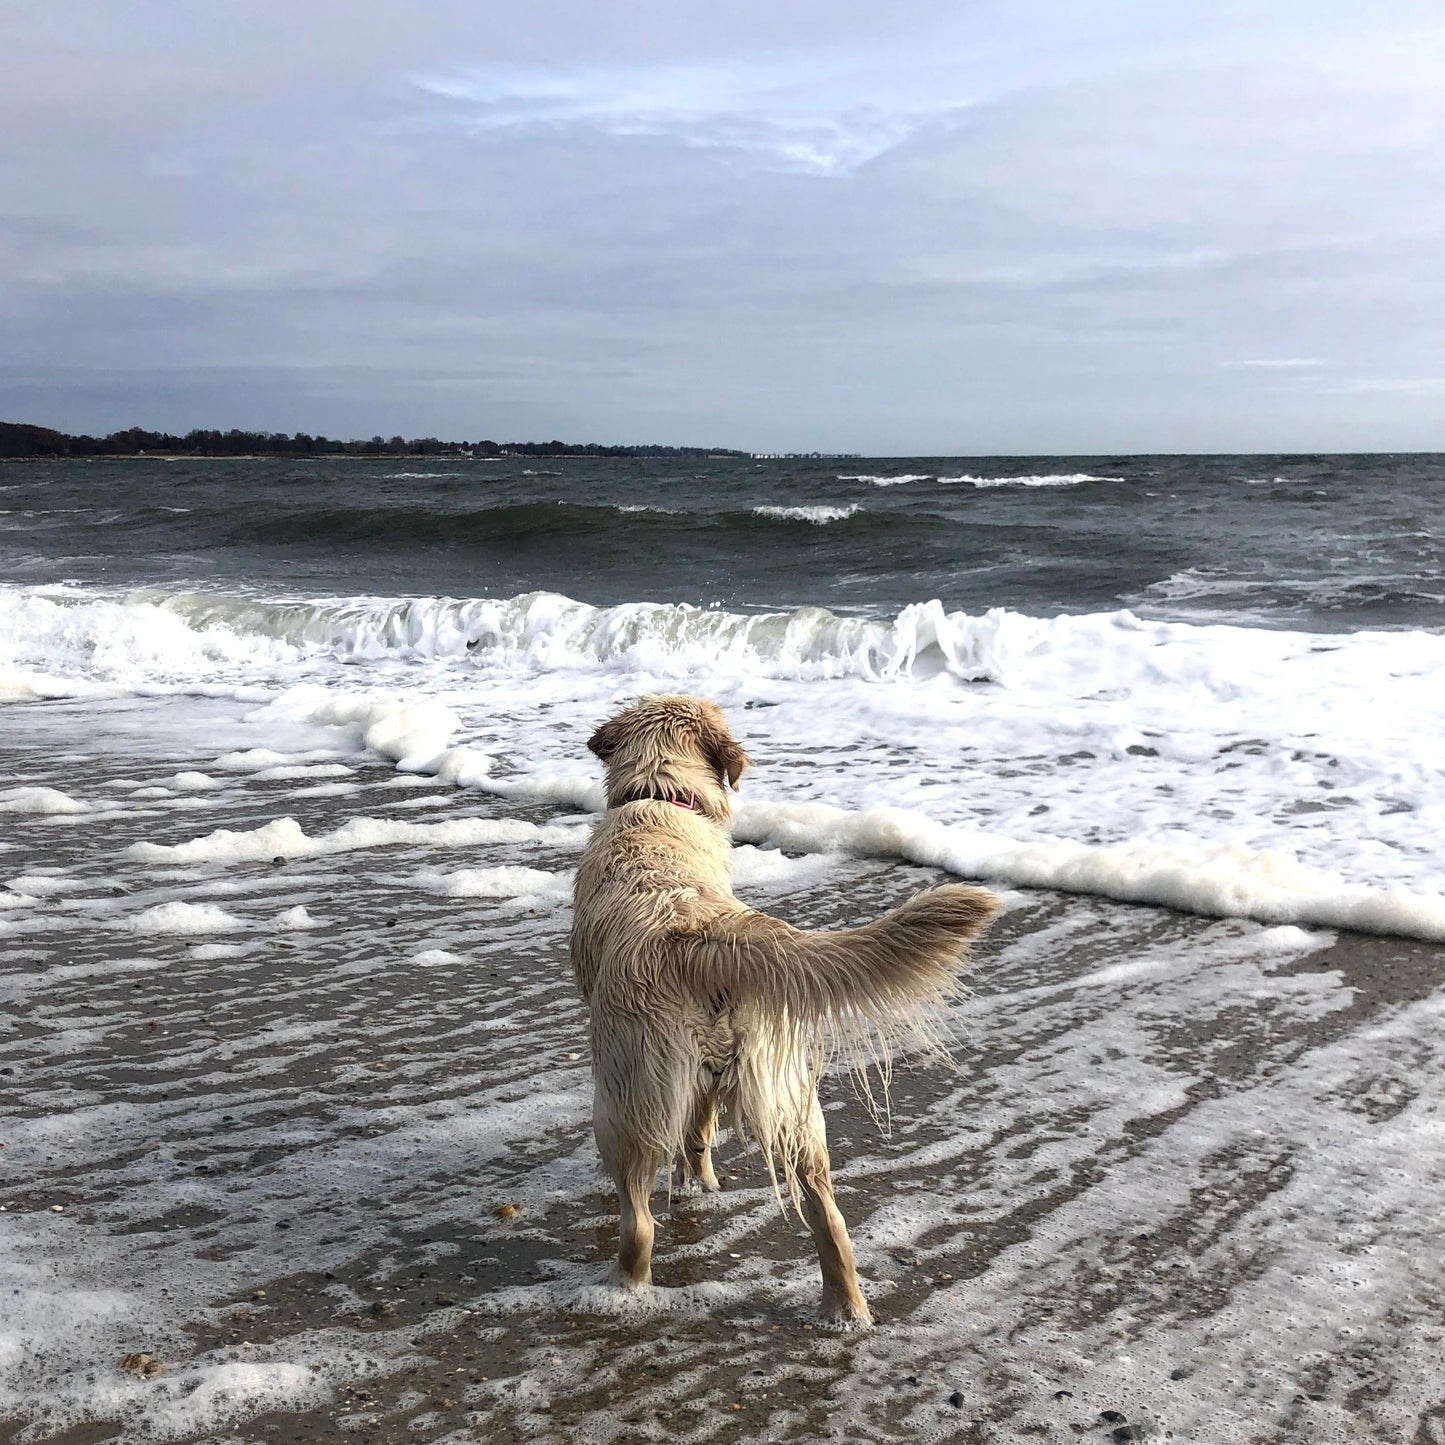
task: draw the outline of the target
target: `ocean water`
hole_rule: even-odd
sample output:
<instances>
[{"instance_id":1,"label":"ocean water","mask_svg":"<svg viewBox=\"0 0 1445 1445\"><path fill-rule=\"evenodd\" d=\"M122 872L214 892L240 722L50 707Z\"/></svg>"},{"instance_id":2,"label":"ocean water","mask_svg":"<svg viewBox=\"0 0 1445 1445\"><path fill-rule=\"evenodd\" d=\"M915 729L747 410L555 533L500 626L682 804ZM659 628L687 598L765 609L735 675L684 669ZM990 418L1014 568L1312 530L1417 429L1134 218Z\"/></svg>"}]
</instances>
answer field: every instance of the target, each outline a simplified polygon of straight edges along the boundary
<instances>
[{"instance_id":1,"label":"ocean water","mask_svg":"<svg viewBox=\"0 0 1445 1445\"><path fill-rule=\"evenodd\" d=\"M641 691L698 690L724 705L759 764L745 796L739 836L807 851L840 847L938 866L960 875L1287 923L1445 939L1445 794L1438 692L1445 665L1445 460L1436 457L903 459L889 462L337 461L129 461L11 466L0 483L0 693L90 700L93 709L149 697L146 726L177 734L212 727L218 699L254 748L368 746L401 766L544 801L591 802L597 775L581 745L591 725Z\"/></svg>"},{"instance_id":2,"label":"ocean water","mask_svg":"<svg viewBox=\"0 0 1445 1445\"><path fill-rule=\"evenodd\" d=\"M1445 663L1445 458L1216 457L634 462L580 460L128 461L0 466L0 1438L28 1441L301 1439L619 1441L1060 1439L1125 1427L1180 1440L1433 1440L1445 1418L1444 1282L1437 1243L1445 1079L1445 743L1438 681ZM589 730L640 692L682 690L718 700L753 759L737 803L738 894L807 927L847 926L948 875L987 880L1007 901L954 1034L961 1068L900 1074L885 1135L838 1080L825 1091L839 1192L881 1328L853 1337L813 1329L816 1265L739 1140L719 1149L723 1195L669 1201L651 1295L627 1300L607 1283L616 1222L591 1146L585 1035L564 962L571 873L601 797ZM168 1362L154 1379L116 1368L136 1350Z\"/></svg>"}]
</instances>

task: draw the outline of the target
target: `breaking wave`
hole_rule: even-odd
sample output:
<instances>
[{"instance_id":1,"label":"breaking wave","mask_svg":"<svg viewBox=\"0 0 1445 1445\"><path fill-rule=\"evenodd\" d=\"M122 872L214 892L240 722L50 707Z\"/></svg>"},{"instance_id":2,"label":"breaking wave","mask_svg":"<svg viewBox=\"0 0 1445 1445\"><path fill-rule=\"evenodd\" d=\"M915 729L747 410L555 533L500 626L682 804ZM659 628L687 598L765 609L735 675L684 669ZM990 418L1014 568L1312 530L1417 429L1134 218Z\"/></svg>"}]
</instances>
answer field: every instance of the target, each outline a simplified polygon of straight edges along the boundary
<instances>
[{"instance_id":1,"label":"breaking wave","mask_svg":"<svg viewBox=\"0 0 1445 1445\"><path fill-rule=\"evenodd\" d=\"M868 851L959 873L1273 922L1445 937L1437 848L1442 782L1418 755L1436 712L1445 636L1420 631L1340 635L1143 621L1128 612L1038 617L999 608L975 615L920 601L887 618L846 617L818 607L758 614L638 601L600 608L549 591L504 598L255 598L155 590L126 593L0 588L0 698L187 692L265 704L249 717L341 729L405 769L547 801L587 804L596 780L556 771L556 729L586 727L621 695L678 687L748 708L748 738L780 759L819 752L849 759L820 792L810 765L773 773L791 792L780 812L751 803L739 818L740 837L789 849ZM520 775L498 776L488 760L499 753L522 763ZM25 797L14 805L57 812L64 799ZM458 703L475 731L457 745ZM244 764L228 753L215 767Z\"/></svg>"},{"instance_id":2,"label":"breaking wave","mask_svg":"<svg viewBox=\"0 0 1445 1445\"><path fill-rule=\"evenodd\" d=\"M931 474L904 474L891 476L867 474L838 475L838 480L843 481L863 482L879 487L887 487L921 481L929 480Z\"/></svg>"},{"instance_id":3,"label":"breaking wave","mask_svg":"<svg viewBox=\"0 0 1445 1445\"><path fill-rule=\"evenodd\" d=\"M964 474L953 476L939 476L939 484L950 485L971 485L978 488L1013 487L1056 487L1071 486L1089 482L1122 482L1124 478L1081 473L1065 474L1045 474L997 477L987 477Z\"/></svg>"},{"instance_id":4,"label":"breaking wave","mask_svg":"<svg viewBox=\"0 0 1445 1445\"><path fill-rule=\"evenodd\" d=\"M817 525L822 525L833 521L844 520L858 513L862 509L857 503L842 507L821 505L803 506L760 505L752 509L754 515L790 521L801 521Z\"/></svg>"},{"instance_id":5,"label":"breaking wave","mask_svg":"<svg viewBox=\"0 0 1445 1445\"><path fill-rule=\"evenodd\" d=\"M721 666L733 672L800 679L849 676L876 680L947 673L964 680L997 679L1012 656L1029 649L1050 623L999 608L979 616L946 611L937 600L911 605L889 620L844 617L817 606L757 615L642 601L600 608L547 591L500 599L265 599L145 590L109 597L74 591L24 592L0 592L0 635L11 640L0 652L0 667L123 683L146 679L195 679L253 671L261 679L313 657L351 661L459 661L514 670L616 669L680 676Z\"/></svg>"}]
</instances>

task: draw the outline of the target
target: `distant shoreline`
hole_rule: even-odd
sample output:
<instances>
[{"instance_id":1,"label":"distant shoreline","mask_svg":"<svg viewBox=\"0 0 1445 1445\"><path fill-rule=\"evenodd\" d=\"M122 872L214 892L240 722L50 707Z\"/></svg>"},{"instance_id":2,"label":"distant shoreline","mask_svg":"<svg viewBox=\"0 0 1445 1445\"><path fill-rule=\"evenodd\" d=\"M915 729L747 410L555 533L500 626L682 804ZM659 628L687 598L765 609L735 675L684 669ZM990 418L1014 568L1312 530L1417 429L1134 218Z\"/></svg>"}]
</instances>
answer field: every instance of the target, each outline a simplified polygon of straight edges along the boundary
<instances>
[{"instance_id":1,"label":"distant shoreline","mask_svg":"<svg viewBox=\"0 0 1445 1445\"><path fill-rule=\"evenodd\" d=\"M183 435L131 427L100 436L70 434L33 424L0 422L0 460L73 460L96 457L156 460L205 459L258 460L273 457L339 460L370 459L498 460L524 458L749 460L753 454L737 449L717 447L666 446L657 444L611 445L592 443L475 441L400 437L341 440L302 432L293 434L241 430L193 429Z\"/></svg>"},{"instance_id":2,"label":"distant shoreline","mask_svg":"<svg viewBox=\"0 0 1445 1445\"><path fill-rule=\"evenodd\" d=\"M649 460L649 456L628 457L600 456L594 453L578 452L531 454L509 453L486 455L330 452L287 453L279 452L253 453L155 452L146 451L63 454L0 455L0 463L36 463L62 461L183 461L202 460L222 462L244 460L340 461L441 462L472 462L495 463L511 461L584 460ZM690 452L680 459L747 461L751 459L747 453L698 453L695 458Z\"/></svg>"}]
</instances>

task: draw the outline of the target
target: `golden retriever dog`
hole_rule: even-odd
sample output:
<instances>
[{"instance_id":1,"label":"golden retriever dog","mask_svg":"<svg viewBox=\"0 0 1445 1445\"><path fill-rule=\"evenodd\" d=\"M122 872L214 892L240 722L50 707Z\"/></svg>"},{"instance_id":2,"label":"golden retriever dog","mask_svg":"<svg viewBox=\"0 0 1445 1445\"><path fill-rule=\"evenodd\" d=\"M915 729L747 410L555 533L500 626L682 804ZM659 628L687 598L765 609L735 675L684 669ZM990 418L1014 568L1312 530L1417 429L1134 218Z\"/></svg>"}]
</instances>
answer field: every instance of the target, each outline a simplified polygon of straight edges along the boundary
<instances>
[{"instance_id":1,"label":"golden retriever dog","mask_svg":"<svg viewBox=\"0 0 1445 1445\"><path fill-rule=\"evenodd\" d=\"M929 1035L928 1014L956 996L967 947L1000 909L993 894L961 884L932 888L862 928L808 933L743 905L732 895L729 784L735 790L749 760L714 704L689 696L649 696L597 728L587 745L606 767L606 807L578 867L570 948L575 978L588 1010L594 1074L594 1131L602 1160L618 1191L620 1219L619 1281L631 1289L650 1284L654 1231L649 1201L660 1171L679 1160L680 1173L709 1191L719 1188L710 1155L719 1113L760 1146L776 1189L779 1175L817 1244L826 1318L857 1325L871 1322L843 1218L835 1202L817 1080L834 1046L886 1064L892 1043Z\"/></svg>"}]
</instances>

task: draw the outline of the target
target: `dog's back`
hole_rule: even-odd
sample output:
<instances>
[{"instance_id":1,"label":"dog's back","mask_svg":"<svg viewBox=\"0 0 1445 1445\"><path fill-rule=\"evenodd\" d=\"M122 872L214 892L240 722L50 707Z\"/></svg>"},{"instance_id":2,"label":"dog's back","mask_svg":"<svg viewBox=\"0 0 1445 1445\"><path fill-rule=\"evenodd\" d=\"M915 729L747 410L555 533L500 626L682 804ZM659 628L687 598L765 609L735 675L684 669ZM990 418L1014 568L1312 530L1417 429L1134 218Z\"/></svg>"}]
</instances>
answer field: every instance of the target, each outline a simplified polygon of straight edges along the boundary
<instances>
[{"instance_id":1,"label":"dog's back","mask_svg":"<svg viewBox=\"0 0 1445 1445\"><path fill-rule=\"evenodd\" d=\"M663 955L675 940L734 902L731 893L731 845L728 836L696 813L662 801L639 801L609 810L598 824L580 862L575 881L571 957L578 988L590 1004L595 988L622 991L666 982Z\"/></svg>"}]
</instances>

